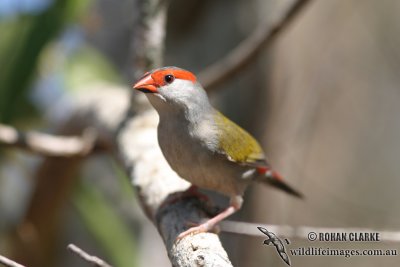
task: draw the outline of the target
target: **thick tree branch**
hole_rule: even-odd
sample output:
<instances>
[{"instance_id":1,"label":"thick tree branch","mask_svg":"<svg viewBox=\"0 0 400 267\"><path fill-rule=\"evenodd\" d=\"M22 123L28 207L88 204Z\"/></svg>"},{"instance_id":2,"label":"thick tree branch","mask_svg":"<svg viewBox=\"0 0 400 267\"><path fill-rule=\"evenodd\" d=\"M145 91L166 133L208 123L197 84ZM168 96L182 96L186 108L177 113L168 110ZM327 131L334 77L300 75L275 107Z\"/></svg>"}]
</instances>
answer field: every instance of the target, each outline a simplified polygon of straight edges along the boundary
<instances>
[{"instance_id":1,"label":"thick tree branch","mask_svg":"<svg viewBox=\"0 0 400 267\"><path fill-rule=\"evenodd\" d=\"M89 128L85 130L82 136L59 136L36 132L28 132L24 133L19 131L12 127L0 124L0 145L4 145L8 146L21 148L40 155L54 157L54 156L61 157L65 157L84 156L91 152L94 147L97 135L95 130Z\"/></svg>"},{"instance_id":2,"label":"thick tree branch","mask_svg":"<svg viewBox=\"0 0 400 267\"><path fill-rule=\"evenodd\" d=\"M160 211L160 208L169 195L189 188L189 183L181 179L170 167L164 158L157 142L157 132L158 116L143 95L139 95L134 104L136 114L129 113L116 134L117 154L128 173L132 183L137 190L142 205L148 216L157 227L166 245L169 257L173 266L232 266L216 234L206 233L187 237L176 243L176 236L185 229L188 221L195 222L207 218L206 214L195 199L178 202L172 205L168 205ZM139 4L140 15L136 25L133 50L133 64L136 78L140 76L146 71L153 68L162 66L167 8L168 0L141 0Z\"/></svg>"},{"instance_id":3,"label":"thick tree branch","mask_svg":"<svg viewBox=\"0 0 400 267\"><path fill-rule=\"evenodd\" d=\"M238 72L242 68L246 66L264 48L269 45L283 32L306 5L310 0L293 0L279 13L271 20L268 16L260 24L250 36L242 42L227 55L226 56L204 70L198 75L199 79L204 87L209 92L216 89L216 87L224 81Z\"/></svg>"},{"instance_id":4,"label":"thick tree branch","mask_svg":"<svg viewBox=\"0 0 400 267\"><path fill-rule=\"evenodd\" d=\"M67 247L68 250L74 253L87 262L94 266L101 267L113 267L107 263L103 260L95 256L89 254L77 246L73 244L69 244Z\"/></svg>"},{"instance_id":5,"label":"thick tree branch","mask_svg":"<svg viewBox=\"0 0 400 267\"><path fill-rule=\"evenodd\" d=\"M141 203L148 216L156 225L165 243L171 262L173 266L208 266L232 266L220 242L217 235L212 233L204 233L186 237L180 241L176 242L177 235L187 229L187 222L200 222L208 217L202 206L196 198L182 200L160 208L168 196L186 189L191 185L179 177L169 166L162 154L157 142L157 133L156 129L158 118L155 111L151 110L137 116L128 122L116 140L119 142L119 152L122 157L129 176L139 195Z\"/></svg>"}]
</instances>

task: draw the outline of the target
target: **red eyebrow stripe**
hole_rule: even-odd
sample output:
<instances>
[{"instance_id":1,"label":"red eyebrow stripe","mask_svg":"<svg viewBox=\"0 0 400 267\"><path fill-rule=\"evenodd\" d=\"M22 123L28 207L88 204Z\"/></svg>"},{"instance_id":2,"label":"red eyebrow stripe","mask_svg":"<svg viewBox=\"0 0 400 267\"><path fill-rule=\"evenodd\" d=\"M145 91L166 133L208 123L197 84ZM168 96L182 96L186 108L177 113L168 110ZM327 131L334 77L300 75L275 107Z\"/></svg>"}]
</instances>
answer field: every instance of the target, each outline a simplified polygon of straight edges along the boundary
<instances>
[{"instance_id":1,"label":"red eyebrow stripe","mask_svg":"<svg viewBox=\"0 0 400 267\"><path fill-rule=\"evenodd\" d=\"M153 78L155 82L158 86L162 86L165 85L164 77L169 74L175 76L176 79L188 80L189 81L195 82L197 77L190 72L185 70L172 68L164 68L162 69L158 69L151 73L151 77Z\"/></svg>"},{"instance_id":2,"label":"red eyebrow stripe","mask_svg":"<svg viewBox=\"0 0 400 267\"><path fill-rule=\"evenodd\" d=\"M176 78L181 79L188 80L194 82L196 81L196 77L190 72L183 70L176 69L172 71L172 73Z\"/></svg>"}]
</instances>

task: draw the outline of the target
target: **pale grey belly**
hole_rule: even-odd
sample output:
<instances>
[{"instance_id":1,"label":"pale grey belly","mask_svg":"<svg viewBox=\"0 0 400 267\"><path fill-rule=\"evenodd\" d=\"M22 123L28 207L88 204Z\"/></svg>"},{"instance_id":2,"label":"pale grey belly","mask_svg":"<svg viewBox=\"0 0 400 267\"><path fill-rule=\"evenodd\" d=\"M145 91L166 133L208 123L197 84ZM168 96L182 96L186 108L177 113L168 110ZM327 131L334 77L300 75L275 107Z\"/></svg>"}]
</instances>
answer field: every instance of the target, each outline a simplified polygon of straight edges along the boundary
<instances>
[{"instance_id":1,"label":"pale grey belly","mask_svg":"<svg viewBox=\"0 0 400 267\"><path fill-rule=\"evenodd\" d=\"M239 166L234 163L229 161L222 155L216 154L209 150L200 143L193 140L184 134L179 135L159 134L159 144L165 157L172 168L178 175L199 187L219 192L228 196L243 195L245 189L250 181L241 178L242 173L246 170L241 166Z\"/></svg>"}]
</instances>

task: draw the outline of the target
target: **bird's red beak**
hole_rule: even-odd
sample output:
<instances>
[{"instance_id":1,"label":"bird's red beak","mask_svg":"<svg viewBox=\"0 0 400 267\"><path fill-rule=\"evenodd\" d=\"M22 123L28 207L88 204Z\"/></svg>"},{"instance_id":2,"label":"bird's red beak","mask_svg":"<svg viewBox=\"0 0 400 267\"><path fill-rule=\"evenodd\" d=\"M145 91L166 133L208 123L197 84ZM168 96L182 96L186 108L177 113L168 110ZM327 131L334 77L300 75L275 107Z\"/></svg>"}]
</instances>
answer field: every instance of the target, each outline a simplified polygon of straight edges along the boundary
<instances>
[{"instance_id":1,"label":"bird's red beak","mask_svg":"<svg viewBox=\"0 0 400 267\"><path fill-rule=\"evenodd\" d=\"M158 92L157 89L158 86L153 79L150 74L141 79L135 84L133 86L134 89L141 91L145 93L156 93Z\"/></svg>"}]
</instances>

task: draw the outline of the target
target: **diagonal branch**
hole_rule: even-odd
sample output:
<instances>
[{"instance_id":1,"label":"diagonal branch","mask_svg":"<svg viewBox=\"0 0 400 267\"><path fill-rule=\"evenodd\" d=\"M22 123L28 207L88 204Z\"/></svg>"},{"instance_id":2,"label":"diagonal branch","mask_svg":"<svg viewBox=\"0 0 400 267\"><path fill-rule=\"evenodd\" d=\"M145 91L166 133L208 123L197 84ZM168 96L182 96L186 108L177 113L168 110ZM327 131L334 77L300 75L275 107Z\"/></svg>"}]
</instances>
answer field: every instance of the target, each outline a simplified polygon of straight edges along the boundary
<instances>
[{"instance_id":1,"label":"diagonal branch","mask_svg":"<svg viewBox=\"0 0 400 267\"><path fill-rule=\"evenodd\" d=\"M36 132L28 132L24 133L19 131L12 127L0 124L0 145L3 145L11 147L16 147L27 150L40 155L54 157L64 157L83 156L88 154L94 149L97 134L94 130L89 128L85 130L82 136L59 136Z\"/></svg>"},{"instance_id":2,"label":"diagonal branch","mask_svg":"<svg viewBox=\"0 0 400 267\"><path fill-rule=\"evenodd\" d=\"M310 0L293 0L286 9L276 15L275 19L271 23L268 16L260 24L252 34L235 48L226 56L204 70L198 75L199 79L208 92L215 90L217 86L227 79L231 77L248 64L264 48L269 45L283 32L306 5Z\"/></svg>"},{"instance_id":3,"label":"diagonal branch","mask_svg":"<svg viewBox=\"0 0 400 267\"><path fill-rule=\"evenodd\" d=\"M217 234L205 233L186 237L177 243L176 236L187 228L186 222L190 221L195 222L206 218L206 213L196 204L198 200L194 199L180 202L160 208L169 195L187 189L189 183L181 179L170 167L163 156L157 141L157 132L158 116L146 99L141 109L136 108L137 102L143 100L136 98L135 108L137 112L134 116L130 112L116 133L117 156L121 161L127 172L132 184L137 190L142 205L148 216L157 227L164 241L172 266L232 266ZM133 51L133 65L136 76L141 75L148 70L162 65L168 0L140 0L138 9L140 13L133 38L134 42Z\"/></svg>"},{"instance_id":4,"label":"diagonal branch","mask_svg":"<svg viewBox=\"0 0 400 267\"><path fill-rule=\"evenodd\" d=\"M187 228L187 222L200 222L208 218L198 198L186 198L170 204L167 200L169 196L187 189L190 184L178 176L170 167L163 156L157 142L157 132L156 128L158 121L157 113L153 110L141 114L126 122L126 125L117 137L120 157L137 192L142 205L147 215L157 227L160 234L163 239L170 259L173 266L232 266L226 253L217 235L212 233L204 233L188 236L179 241L176 240L177 236Z\"/></svg>"},{"instance_id":5,"label":"diagonal branch","mask_svg":"<svg viewBox=\"0 0 400 267\"><path fill-rule=\"evenodd\" d=\"M73 253L74 253L87 262L94 266L99 267L112 267L112 266L108 264L108 263L101 259L96 256L90 255L86 252L77 246L73 244L69 244L67 247L67 249Z\"/></svg>"},{"instance_id":6,"label":"diagonal branch","mask_svg":"<svg viewBox=\"0 0 400 267\"><path fill-rule=\"evenodd\" d=\"M222 231L237 234L253 236L260 236L264 237L266 236L256 229L260 226L265 228L277 235L286 237L306 240L310 240L310 234L329 233L343 233L347 234L352 233L377 233L379 236L379 242L400 242L400 231L395 231L381 230L361 227L357 228L341 228L325 227L303 226L276 225L272 224L267 225L254 223L231 221L221 221L221 227Z\"/></svg>"},{"instance_id":7,"label":"diagonal branch","mask_svg":"<svg viewBox=\"0 0 400 267\"><path fill-rule=\"evenodd\" d=\"M0 256L0 264L1 264L8 267L26 267L8 258L1 255Z\"/></svg>"}]
</instances>

